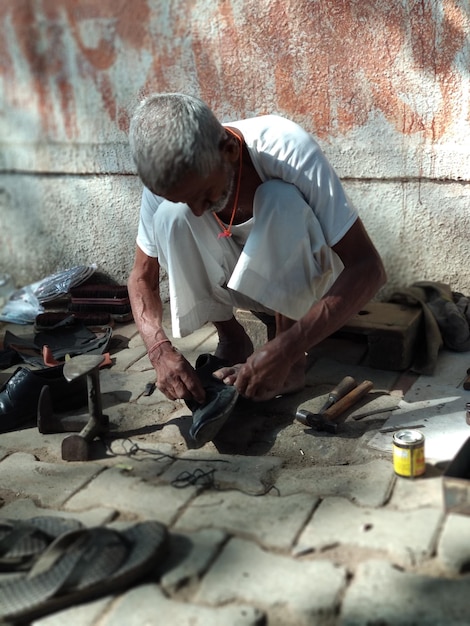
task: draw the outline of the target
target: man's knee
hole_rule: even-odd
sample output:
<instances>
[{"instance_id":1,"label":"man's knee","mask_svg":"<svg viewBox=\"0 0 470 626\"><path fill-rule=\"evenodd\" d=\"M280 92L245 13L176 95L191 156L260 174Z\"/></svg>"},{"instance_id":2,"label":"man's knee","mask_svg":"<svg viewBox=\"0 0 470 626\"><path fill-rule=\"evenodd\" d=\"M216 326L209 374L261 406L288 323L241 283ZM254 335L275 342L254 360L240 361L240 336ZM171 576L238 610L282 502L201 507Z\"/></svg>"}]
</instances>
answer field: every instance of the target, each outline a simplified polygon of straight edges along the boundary
<instances>
[{"instance_id":1,"label":"man's knee","mask_svg":"<svg viewBox=\"0 0 470 626\"><path fill-rule=\"evenodd\" d=\"M187 206L182 204L178 205L172 204L167 202L163 202L158 209L154 218L154 222L155 226L163 226L162 232L166 232L170 229L176 228L179 229L188 229L192 213Z\"/></svg>"},{"instance_id":2,"label":"man's knee","mask_svg":"<svg viewBox=\"0 0 470 626\"><path fill-rule=\"evenodd\" d=\"M254 211L259 210L266 205L271 210L276 208L285 209L286 205L290 207L298 205L304 209L307 205L306 201L296 186L281 180L274 179L262 183L257 189L254 204Z\"/></svg>"}]
</instances>

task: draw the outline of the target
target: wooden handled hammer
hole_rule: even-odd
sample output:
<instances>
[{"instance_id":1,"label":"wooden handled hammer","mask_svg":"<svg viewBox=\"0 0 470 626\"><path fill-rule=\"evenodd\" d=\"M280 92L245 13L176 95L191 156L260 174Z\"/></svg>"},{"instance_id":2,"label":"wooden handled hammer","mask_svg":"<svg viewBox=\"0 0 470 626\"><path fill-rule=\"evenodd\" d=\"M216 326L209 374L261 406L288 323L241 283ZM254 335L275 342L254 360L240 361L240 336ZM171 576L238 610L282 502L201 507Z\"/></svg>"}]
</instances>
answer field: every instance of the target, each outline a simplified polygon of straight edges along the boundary
<instances>
[{"instance_id":1,"label":"wooden handled hammer","mask_svg":"<svg viewBox=\"0 0 470 626\"><path fill-rule=\"evenodd\" d=\"M302 409L297 411L296 416L298 420L305 424L305 423L316 430L336 433L338 426L335 420L346 411L356 404L362 398L373 388L373 382L366 380L354 388L324 411L317 414Z\"/></svg>"}]
</instances>

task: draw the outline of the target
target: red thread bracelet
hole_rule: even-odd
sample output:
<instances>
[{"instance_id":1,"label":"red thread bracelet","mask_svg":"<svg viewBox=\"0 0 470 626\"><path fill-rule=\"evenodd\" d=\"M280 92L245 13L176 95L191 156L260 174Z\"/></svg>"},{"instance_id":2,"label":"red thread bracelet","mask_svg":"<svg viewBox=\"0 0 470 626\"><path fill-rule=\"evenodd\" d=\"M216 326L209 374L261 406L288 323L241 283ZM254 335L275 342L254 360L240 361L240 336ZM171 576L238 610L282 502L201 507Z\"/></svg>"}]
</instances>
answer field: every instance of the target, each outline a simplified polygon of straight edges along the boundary
<instances>
[{"instance_id":1,"label":"red thread bracelet","mask_svg":"<svg viewBox=\"0 0 470 626\"><path fill-rule=\"evenodd\" d=\"M150 349L149 349L147 353L150 359L151 353L152 353L161 345L166 342L171 343L171 342L168 338L161 340L152 345Z\"/></svg>"}]
</instances>

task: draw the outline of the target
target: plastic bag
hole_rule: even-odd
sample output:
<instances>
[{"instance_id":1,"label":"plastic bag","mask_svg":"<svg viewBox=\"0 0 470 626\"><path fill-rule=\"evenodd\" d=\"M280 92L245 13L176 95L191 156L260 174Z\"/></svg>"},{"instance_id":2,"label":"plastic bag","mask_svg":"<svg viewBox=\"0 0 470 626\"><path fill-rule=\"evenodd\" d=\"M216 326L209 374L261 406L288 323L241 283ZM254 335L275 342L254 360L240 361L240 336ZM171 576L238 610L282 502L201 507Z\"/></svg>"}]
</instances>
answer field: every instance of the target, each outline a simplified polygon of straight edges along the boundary
<instances>
[{"instance_id":1,"label":"plastic bag","mask_svg":"<svg viewBox=\"0 0 470 626\"><path fill-rule=\"evenodd\" d=\"M44 307L40 303L30 286L17 290L9 297L0 314L0 321L21 324L25 324L34 323L36 316L40 313L44 311Z\"/></svg>"},{"instance_id":2,"label":"plastic bag","mask_svg":"<svg viewBox=\"0 0 470 626\"><path fill-rule=\"evenodd\" d=\"M98 269L96 263L89 266L78 266L59 272L31 285L30 286L40 303L44 303L55 299L63 295L68 293L71 288L85 281Z\"/></svg>"},{"instance_id":3,"label":"plastic bag","mask_svg":"<svg viewBox=\"0 0 470 626\"><path fill-rule=\"evenodd\" d=\"M82 283L86 280L98 269L96 263L89 266L78 266L56 273L37 282L17 290L11 294L0 313L0 321L21 324L25 324L34 323L36 316L45 311L42 304L53 300L68 293L71 288Z\"/></svg>"}]
</instances>

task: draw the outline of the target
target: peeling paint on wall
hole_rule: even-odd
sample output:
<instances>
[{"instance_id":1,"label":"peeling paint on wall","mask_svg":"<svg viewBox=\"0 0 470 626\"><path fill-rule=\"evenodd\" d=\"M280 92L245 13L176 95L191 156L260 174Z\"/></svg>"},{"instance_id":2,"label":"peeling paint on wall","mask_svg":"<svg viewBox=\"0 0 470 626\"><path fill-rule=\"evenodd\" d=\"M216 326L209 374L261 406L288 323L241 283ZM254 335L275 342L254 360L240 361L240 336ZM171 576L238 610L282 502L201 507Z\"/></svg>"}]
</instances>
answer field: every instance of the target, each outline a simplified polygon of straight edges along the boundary
<instances>
[{"instance_id":1,"label":"peeling paint on wall","mask_svg":"<svg viewBox=\"0 0 470 626\"><path fill-rule=\"evenodd\" d=\"M5 103L17 105L36 119L43 138L52 140L63 139L69 140L80 139L83 130L80 123L85 114L89 114L88 105L93 103L93 96L97 96L109 118L121 128L127 130L127 114L118 104L119 83L113 73L119 56L143 47L148 39L147 27L151 10L144 0L135 0L131 3L119 0L109 2L40 0L36 2L19 0L14 3L4 3L0 6L2 29L0 47ZM90 95L85 86L92 87L95 93ZM98 107L95 114L102 111Z\"/></svg>"},{"instance_id":2,"label":"peeling paint on wall","mask_svg":"<svg viewBox=\"0 0 470 626\"><path fill-rule=\"evenodd\" d=\"M366 123L371 114L379 112L401 134L421 133L430 141L440 140L453 127L468 118L469 13L467 0L391 2L387 0L230 0L215 2L206 0L135 0L128 2L121 0L18 0L0 3L0 56L2 60L3 111L16 110L18 117L33 117L37 139L52 140L100 140L95 131L87 134L87 117L107 115L100 130L104 142L117 130L127 131L131 85L134 95L155 90L186 90L201 94L221 115L246 116L273 110L308 121L318 136L342 135Z\"/></svg>"}]
</instances>

